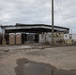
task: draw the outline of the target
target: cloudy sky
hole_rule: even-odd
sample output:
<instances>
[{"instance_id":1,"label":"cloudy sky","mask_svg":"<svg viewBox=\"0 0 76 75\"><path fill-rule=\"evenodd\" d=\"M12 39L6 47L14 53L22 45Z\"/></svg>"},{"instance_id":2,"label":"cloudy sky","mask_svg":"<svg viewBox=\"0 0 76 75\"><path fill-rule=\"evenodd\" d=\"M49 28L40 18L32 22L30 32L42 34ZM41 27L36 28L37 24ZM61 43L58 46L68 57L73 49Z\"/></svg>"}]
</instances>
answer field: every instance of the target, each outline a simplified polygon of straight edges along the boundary
<instances>
[{"instance_id":1,"label":"cloudy sky","mask_svg":"<svg viewBox=\"0 0 76 75\"><path fill-rule=\"evenodd\" d=\"M31 24L36 24L34 23L39 24L50 24L51 26L51 0L0 0L0 24L3 25L15 25L16 23ZM71 32L74 33L76 33L76 0L54 0L55 4L55 25L66 27L69 27Z\"/></svg>"}]
</instances>

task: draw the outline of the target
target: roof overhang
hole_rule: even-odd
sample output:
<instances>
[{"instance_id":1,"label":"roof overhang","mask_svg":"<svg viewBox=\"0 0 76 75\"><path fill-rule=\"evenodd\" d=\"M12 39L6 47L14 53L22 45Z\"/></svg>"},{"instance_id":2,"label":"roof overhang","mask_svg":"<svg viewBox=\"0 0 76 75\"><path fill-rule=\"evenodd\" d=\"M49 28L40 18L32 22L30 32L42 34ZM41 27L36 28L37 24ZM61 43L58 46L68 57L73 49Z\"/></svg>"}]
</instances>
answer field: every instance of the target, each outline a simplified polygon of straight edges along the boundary
<instances>
[{"instance_id":1,"label":"roof overhang","mask_svg":"<svg viewBox=\"0 0 76 75\"><path fill-rule=\"evenodd\" d=\"M38 24L31 24L33 25L29 24L31 25L27 24L17 24L14 26L4 26L0 27L3 28L7 31L16 31L23 30L21 31L29 30L33 31L32 30L36 31L39 30L43 32L50 32L52 30L52 26L50 25ZM69 32L69 28L62 27L56 26L54 26L54 30L57 31L65 32L68 33Z\"/></svg>"}]
</instances>

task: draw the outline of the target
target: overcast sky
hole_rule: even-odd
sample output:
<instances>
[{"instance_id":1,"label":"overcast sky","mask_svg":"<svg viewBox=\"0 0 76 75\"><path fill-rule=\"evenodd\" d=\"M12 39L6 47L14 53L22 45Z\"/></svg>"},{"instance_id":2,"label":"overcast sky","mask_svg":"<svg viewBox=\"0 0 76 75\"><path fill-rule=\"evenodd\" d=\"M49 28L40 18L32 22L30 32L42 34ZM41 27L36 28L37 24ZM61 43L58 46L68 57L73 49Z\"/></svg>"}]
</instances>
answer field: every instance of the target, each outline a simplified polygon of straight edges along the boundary
<instances>
[{"instance_id":1,"label":"overcast sky","mask_svg":"<svg viewBox=\"0 0 76 75\"><path fill-rule=\"evenodd\" d=\"M36 24L34 23L39 24L50 24L51 26L51 0L0 0L0 24L3 25L15 25L16 23L31 24ZM69 27L71 29L72 33L76 33L76 0L54 0L55 4L55 25L66 27Z\"/></svg>"}]
</instances>

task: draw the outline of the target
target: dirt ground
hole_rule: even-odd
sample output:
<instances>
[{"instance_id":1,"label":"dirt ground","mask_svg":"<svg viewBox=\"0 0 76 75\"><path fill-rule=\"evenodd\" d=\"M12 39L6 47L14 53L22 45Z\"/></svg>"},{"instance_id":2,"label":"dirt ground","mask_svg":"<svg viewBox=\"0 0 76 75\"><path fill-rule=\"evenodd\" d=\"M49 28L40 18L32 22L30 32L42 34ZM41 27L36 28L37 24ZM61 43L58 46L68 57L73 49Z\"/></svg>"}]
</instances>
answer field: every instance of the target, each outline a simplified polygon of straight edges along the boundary
<instances>
[{"instance_id":1,"label":"dirt ground","mask_svg":"<svg viewBox=\"0 0 76 75\"><path fill-rule=\"evenodd\" d=\"M36 73L35 74L32 72L36 71L34 72L38 71L37 73L39 72L42 73L38 75L41 75L42 74L43 75L52 75L52 68L54 71L54 75L76 75L76 46L61 47L47 48L41 48L37 49L36 47L34 50L33 46L7 46L3 47L0 47L0 75L37 75ZM31 67L28 68L27 66L31 66ZM31 72L30 70L29 68L31 68ZM42 66L40 66L40 65L44 65ZM22 61L17 61L20 60ZM38 67L37 65L38 65L39 65ZM22 60L23 59L25 60ZM31 62L33 63L30 63ZM33 68L32 66L33 65ZM44 73L45 71L45 74Z\"/></svg>"}]
</instances>

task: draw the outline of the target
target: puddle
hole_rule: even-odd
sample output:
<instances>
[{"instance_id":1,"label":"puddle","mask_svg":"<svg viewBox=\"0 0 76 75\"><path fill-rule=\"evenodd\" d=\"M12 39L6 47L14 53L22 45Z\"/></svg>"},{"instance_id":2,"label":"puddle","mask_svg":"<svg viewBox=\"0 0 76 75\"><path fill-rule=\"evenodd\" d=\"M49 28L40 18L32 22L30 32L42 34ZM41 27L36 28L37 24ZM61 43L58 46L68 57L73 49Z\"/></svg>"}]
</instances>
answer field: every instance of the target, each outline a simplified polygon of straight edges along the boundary
<instances>
[{"instance_id":1,"label":"puddle","mask_svg":"<svg viewBox=\"0 0 76 75\"><path fill-rule=\"evenodd\" d=\"M58 69L51 65L50 64L40 63L28 60L29 59L23 58L21 58L17 60L17 66L14 68L15 70L16 75L76 75L76 70L64 70Z\"/></svg>"}]
</instances>

